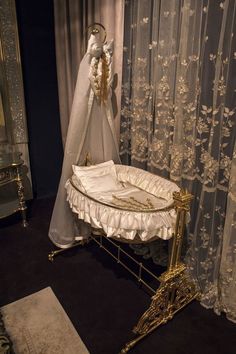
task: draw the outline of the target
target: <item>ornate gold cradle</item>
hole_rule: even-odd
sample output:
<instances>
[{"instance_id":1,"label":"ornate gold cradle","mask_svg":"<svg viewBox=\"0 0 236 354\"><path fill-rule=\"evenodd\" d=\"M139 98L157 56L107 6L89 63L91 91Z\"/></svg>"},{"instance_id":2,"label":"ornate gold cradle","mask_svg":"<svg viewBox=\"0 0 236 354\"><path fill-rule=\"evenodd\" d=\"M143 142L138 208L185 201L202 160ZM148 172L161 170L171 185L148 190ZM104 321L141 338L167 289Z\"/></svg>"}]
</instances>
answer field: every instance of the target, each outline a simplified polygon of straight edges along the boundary
<instances>
[{"instance_id":1,"label":"ornate gold cradle","mask_svg":"<svg viewBox=\"0 0 236 354\"><path fill-rule=\"evenodd\" d=\"M92 230L94 231L88 239L79 241L73 244L70 248L80 246L84 246L88 241L92 240L97 243L100 247L113 257L117 262L124 267L142 284L143 284L155 294L152 296L150 306L143 314L133 329L134 335L134 339L127 343L122 349L120 353L125 354L134 347L139 341L152 332L159 326L172 319L174 315L189 303L200 295L198 292L194 282L187 273L186 266L181 260L181 252L186 222L187 215L193 196L185 190L181 190L173 193L173 205L170 207L176 209L176 220L174 235L173 233L168 269L158 277L134 259L139 266L139 270L137 274L132 271L122 260L121 255L123 253L127 254L121 247L105 236L98 229ZM142 277L142 270L147 271L160 282L158 289L154 290L148 285ZM104 244L103 237L118 248L115 256ZM52 251L48 256L49 260L53 261L55 256L68 250L68 248Z\"/></svg>"}]
</instances>

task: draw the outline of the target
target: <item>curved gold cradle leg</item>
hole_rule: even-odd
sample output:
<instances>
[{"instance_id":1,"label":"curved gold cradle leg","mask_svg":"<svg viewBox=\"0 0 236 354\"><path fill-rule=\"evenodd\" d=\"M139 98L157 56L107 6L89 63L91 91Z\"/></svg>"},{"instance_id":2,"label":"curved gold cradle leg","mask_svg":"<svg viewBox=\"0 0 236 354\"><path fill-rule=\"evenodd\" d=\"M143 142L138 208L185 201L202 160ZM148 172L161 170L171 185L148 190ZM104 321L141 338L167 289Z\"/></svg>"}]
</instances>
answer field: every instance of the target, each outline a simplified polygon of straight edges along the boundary
<instances>
[{"instance_id":1,"label":"curved gold cradle leg","mask_svg":"<svg viewBox=\"0 0 236 354\"><path fill-rule=\"evenodd\" d=\"M55 250L50 252L48 255L48 259L51 263L52 262L54 261L54 257L56 257L56 256L65 252L71 249L79 246L83 246L89 242L90 240L91 239L87 239L79 241L76 242L71 246L67 248Z\"/></svg>"},{"instance_id":2,"label":"curved gold cradle leg","mask_svg":"<svg viewBox=\"0 0 236 354\"><path fill-rule=\"evenodd\" d=\"M143 339L146 335L141 335L135 338L136 339L129 341L131 342L126 343L126 344L119 354L125 354L129 352L139 341Z\"/></svg>"},{"instance_id":3,"label":"curved gold cradle leg","mask_svg":"<svg viewBox=\"0 0 236 354\"><path fill-rule=\"evenodd\" d=\"M146 336L153 332L156 328L172 319L175 314L193 300L199 297L199 292L197 291L194 283L185 272L186 268L185 264L180 264L175 269L165 272L160 278L161 284L155 295L152 298L150 306L147 310L141 317L138 322L133 331L137 335L134 339L127 343L121 351L120 354L124 354L128 352L141 340Z\"/></svg>"}]
</instances>

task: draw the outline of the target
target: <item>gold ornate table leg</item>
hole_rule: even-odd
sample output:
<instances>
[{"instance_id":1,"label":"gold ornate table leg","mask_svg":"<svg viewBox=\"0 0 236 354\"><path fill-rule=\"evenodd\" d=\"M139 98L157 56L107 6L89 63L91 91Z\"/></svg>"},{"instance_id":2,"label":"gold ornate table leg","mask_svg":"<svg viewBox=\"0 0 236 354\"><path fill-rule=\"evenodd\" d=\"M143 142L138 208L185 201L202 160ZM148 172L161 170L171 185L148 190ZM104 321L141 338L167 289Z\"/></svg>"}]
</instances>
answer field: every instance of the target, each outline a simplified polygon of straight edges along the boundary
<instances>
[{"instance_id":1,"label":"gold ornate table leg","mask_svg":"<svg viewBox=\"0 0 236 354\"><path fill-rule=\"evenodd\" d=\"M25 202L24 191L24 187L22 181L22 177L21 166L17 166L16 169L16 177L17 189L19 204L19 210L21 211L22 219L22 223L23 227L27 227L28 225L26 214L27 207Z\"/></svg>"},{"instance_id":2,"label":"gold ornate table leg","mask_svg":"<svg viewBox=\"0 0 236 354\"><path fill-rule=\"evenodd\" d=\"M181 190L180 192L175 192L173 195L175 206L177 213L176 227L174 235L169 266L166 272L159 277L160 285L156 293L153 297L150 305L146 312L142 315L133 331L137 335L134 339L127 343L121 351L122 354L126 353L138 342L147 335L154 331L157 327L173 318L174 314L193 300L199 296L194 283L190 278L186 272L186 266L180 262L181 250L186 220L186 215L189 210L189 204L193 196L186 191Z\"/></svg>"}]
</instances>

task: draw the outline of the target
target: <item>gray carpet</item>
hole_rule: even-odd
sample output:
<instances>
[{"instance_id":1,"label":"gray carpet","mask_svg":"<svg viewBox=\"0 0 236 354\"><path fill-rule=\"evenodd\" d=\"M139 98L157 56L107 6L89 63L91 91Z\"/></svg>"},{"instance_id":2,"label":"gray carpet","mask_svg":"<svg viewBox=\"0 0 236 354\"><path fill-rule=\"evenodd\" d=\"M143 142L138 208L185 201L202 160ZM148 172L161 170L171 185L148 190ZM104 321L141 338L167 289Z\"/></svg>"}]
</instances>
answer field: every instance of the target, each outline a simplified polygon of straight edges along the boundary
<instances>
[{"instance_id":1,"label":"gray carpet","mask_svg":"<svg viewBox=\"0 0 236 354\"><path fill-rule=\"evenodd\" d=\"M14 302L1 308L1 310L5 326L12 340L14 350L16 354L89 354L89 353L62 307L50 287L47 288Z\"/></svg>"}]
</instances>

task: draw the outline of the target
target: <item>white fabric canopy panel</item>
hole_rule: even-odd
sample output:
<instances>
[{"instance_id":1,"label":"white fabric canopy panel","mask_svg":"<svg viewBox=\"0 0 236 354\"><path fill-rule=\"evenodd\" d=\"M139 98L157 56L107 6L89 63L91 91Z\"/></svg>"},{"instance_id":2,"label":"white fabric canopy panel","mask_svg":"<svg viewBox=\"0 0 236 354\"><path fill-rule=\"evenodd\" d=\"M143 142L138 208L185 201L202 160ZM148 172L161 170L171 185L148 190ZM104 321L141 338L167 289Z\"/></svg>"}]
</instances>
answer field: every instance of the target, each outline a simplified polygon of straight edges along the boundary
<instances>
[{"instance_id":1,"label":"white fabric canopy panel","mask_svg":"<svg viewBox=\"0 0 236 354\"><path fill-rule=\"evenodd\" d=\"M94 163L99 163L111 159L118 163L120 162L118 147L114 125L113 113L111 101L111 87L113 76L112 62L113 48L113 41L106 43L101 42L100 38L98 34L91 34L90 38L88 42L87 51L80 64L70 120L67 136L61 177L56 200L49 229L49 236L53 243L60 247L69 247L74 242L75 238L81 235L81 231L75 223L70 209L66 199L65 182L72 175L72 164L82 164L85 159L88 152L91 154Z\"/></svg>"}]
</instances>

